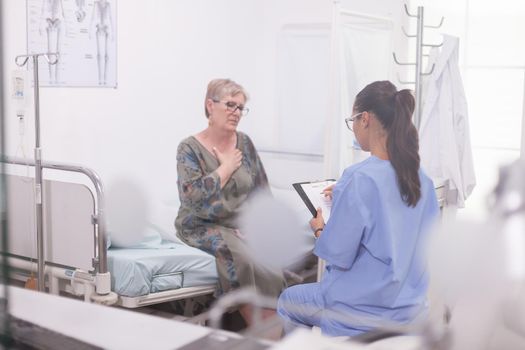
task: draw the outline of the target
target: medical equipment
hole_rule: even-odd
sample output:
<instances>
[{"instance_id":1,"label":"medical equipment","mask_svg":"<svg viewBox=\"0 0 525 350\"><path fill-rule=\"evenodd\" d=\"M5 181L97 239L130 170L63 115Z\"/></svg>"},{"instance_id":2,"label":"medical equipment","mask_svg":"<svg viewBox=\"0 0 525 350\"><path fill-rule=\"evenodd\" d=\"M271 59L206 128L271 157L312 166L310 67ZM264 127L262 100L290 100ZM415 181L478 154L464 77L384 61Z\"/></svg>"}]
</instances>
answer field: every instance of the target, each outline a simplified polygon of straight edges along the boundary
<instances>
[{"instance_id":1,"label":"medical equipment","mask_svg":"<svg viewBox=\"0 0 525 350\"><path fill-rule=\"evenodd\" d=\"M27 71L18 69L11 72L11 97L15 102L17 109L17 116L21 110L25 109L25 107L29 105L30 79L29 75Z\"/></svg>"},{"instance_id":2,"label":"medical equipment","mask_svg":"<svg viewBox=\"0 0 525 350\"><path fill-rule=\"evenodd\" d=\"M403 84L415 84L415 101L416 99L414 115L414 124L419 130L422 108L422 81L423 77L432 74L434 67L433 65L429 72L423 72L423 56L427 56L423 52L423 47L439 47L443 44L425 44L423 41L424 28L440 28L445 20L442 16L439 25L424 25L424 6L418 6L417 15L412 14L410 13L406 4L404 4L405 11L408 16L413 18L417 18L417 34L408 34L402 26L402 30L404 35L409 38L416 38L416 61L410 63L400 62L397 58L395 52L392 53L394 61L399 65L406 66L415 66L415 81L404 81L398 78L399 82Z\"/></svg>"},{"instance_id":3,"label":"medical equipment","mask_svg":"<svg viewBox=\"0 0 525 350\"><path fill-rule=\"evenodd\" d=\"M105 295L110 294L110 277L107 269L105 228L102 185L98 175L88 168L57 163L40 162L42 168L85 174L91 182L97 194L96 212L89 207L95 208L94 197L89 189L85 186L46 180L42 182L41 188L48 192L44 198L32 197L32 179L14 175L5 175L8 192L7 200L9 221L8 233L10 246L7 252L11 263L20 268L32 270L34 255L30 248L34 237L28 237L28 232L33 232L32 221L27 219L27 215L39 199L42 212L40 219L36 218L41 227L39 245L36 257L42 266L39 266L39 280L42 292L45 288L44 275L49 275L49 288L52 293L58 293L58 278L68 279L74 282L72 288L78 287L78 283L93 286L96 294ZM36 167L36 162L29 160L4 157L1 161L6 164L29 166ZM84 205L76 206L63 202L68 198L87 199ZM79 227L68 227L68 223L74 222L79 219ZM78 236L70 231L78 229ZM89 215L83 218L86 208ZM83 236L86 231L92 234ZM53 242L63 244L54 246ZM63 268L66 266L80 269ZM23 259L13 259L19 256Z\"/></svg>"},{"instance_id":4,"label":"medical equipment","mask_svg":"<svg viewBox=\"0 0 525 350\"><path fill-rule=\"evenodd\" d=\"M58 63L59 58L58 53L47 52L49 53L41 53L25 55L20 55L15 58L15 63L20 67L24 66L28 62L29 58L33 58L34 82L34 97L35 119L35 148L34 152L35 158L35 202L37 226L38 266L38 290L43 291L44 287L43 274L44 276L44 263L43 259L44 255L43 230L43 210L42 205L43 201L42 186L42 151L40 145L40 117L39 94L39 84L38 61L39 57L44 57L50 66Z\"/></svg>"}]
</instances>

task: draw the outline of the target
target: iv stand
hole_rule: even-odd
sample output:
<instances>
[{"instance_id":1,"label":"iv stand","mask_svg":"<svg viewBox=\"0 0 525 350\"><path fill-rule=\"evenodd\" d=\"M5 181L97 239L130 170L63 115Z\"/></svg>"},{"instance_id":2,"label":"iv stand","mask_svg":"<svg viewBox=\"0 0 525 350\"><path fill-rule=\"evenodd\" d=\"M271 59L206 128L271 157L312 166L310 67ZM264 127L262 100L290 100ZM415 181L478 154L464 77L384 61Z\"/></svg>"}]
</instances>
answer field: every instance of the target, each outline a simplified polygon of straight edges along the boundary
<instances>
[{"instance_id":1,"label":"iv stand","mask_svg":"<svg viewBox=\"0 0 525 350\"><path fill-rule=\"evenodd\" d=\"M42 183L42 154L40 146L40 125L39 102L39 85L38 62L38 57L43 56L50 65L56 64L59 59L59 53L39 53L35 54L21 55L15 57L15 63L20 67L24 67L30 58L33 58L34 85L34 96L35 118L35 148L34 152L35 162L35 202L37 233L37 248L38 278L37 283L38 291L44 292L45 288L44 273L45 258L44 254L43 229L43 206Z\"/></svg>"}]
</instances>

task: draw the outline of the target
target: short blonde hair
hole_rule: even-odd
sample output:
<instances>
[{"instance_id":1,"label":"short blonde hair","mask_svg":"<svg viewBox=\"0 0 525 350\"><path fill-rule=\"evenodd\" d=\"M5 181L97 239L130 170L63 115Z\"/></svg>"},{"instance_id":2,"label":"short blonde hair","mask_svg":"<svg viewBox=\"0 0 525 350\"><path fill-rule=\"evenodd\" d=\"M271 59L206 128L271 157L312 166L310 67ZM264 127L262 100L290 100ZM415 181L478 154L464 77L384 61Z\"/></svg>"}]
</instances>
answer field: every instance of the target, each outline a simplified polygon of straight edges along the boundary
<instances>
[{"instance_id":1,"label":"short blonde hair","mask_svg":"<svg viewBox=\"0 0 525 350\"><path fill-rule=\"evenodd\" d=\"M207 87L207 91L205 101L205 114L208 119L209 117L209 113L207 109L206 103L208 99L216 101L221 100L225 96L234 96L240 93L242 94L247 102L248 98L248 95L245 89L239 84L229 79L214 79L209 82Z\"/></svg>"}]
</instances>

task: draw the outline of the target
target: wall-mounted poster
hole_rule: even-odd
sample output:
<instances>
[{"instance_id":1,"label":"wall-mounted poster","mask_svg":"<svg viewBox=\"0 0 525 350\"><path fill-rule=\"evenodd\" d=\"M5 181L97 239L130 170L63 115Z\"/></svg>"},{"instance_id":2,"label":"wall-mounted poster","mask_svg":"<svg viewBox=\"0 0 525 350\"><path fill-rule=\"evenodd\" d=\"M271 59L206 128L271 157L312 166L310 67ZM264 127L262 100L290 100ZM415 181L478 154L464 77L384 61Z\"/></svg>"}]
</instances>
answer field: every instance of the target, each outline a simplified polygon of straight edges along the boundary
<instances>
[{"instance_id":1,"label":"wall-mounted poster","mask_svg":"<svg viewBox=\"0 0 525 350\"><path fill-rule=\"evenodd\" d=\"M50 64L42 57L39 62L39 77L41 86L116 87L117 83L117 0L27 0L27 37L28 53L59 53L58 63Z\"/></svg>"}]
</instances>

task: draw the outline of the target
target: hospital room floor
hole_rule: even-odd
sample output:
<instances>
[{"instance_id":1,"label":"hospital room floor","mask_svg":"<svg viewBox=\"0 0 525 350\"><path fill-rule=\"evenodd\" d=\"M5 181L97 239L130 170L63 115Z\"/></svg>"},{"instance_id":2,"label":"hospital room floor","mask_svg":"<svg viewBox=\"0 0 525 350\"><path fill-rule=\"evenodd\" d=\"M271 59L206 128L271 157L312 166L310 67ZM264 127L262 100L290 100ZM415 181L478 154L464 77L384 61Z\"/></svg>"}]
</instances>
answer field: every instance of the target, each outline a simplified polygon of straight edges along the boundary
<instances>
[{"instance_id":1,"label":"hospital room floor","mask_svg":"<svg viewBox=\"0 0 525 350\"><path fill-rule=\"evenodd\" d=\"M210 296L195 297L193 301L192 316L184 315L185 305L185 300L172 301L139 308L130 310L147 314L158 317L192 323L197 323L198 316L209 309L215 300ZM222 320L222 328L229 331L238 332L246 328L246 324L237 310L224 314Z\"/></svg>"},{"instance_id":2,"label":"hospital room floor","mask_svg":"<svg viewBox=\"0 0 525 350\"><path fill-rule=\"evenodd\" d=\"M174 319L187 322L192 322L192 318L208 310L214 301L214 299L210 294L193 298L192 299L193 304L191 308L191 314L185 314L186 300L177 300L141 307L134 309L126 309L133 311L143 313L168 319Z\"/></svg>"}]
</instances>

